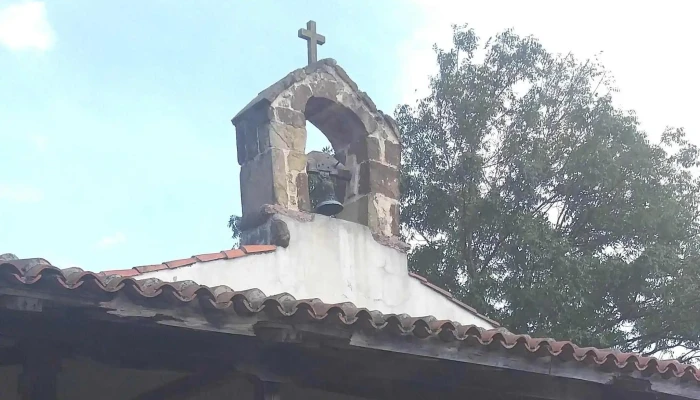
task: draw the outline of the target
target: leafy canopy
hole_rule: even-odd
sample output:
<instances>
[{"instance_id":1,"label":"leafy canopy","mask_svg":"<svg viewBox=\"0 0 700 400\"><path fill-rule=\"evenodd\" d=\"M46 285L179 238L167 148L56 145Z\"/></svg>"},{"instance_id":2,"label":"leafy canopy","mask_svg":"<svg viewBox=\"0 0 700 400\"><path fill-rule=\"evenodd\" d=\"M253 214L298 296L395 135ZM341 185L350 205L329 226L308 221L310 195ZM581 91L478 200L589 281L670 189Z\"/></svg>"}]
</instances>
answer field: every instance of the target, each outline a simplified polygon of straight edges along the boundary
<instances>
[{"instance_id":1,"label":"leafy canopy","mask_svg":"<svg viewBox=\"0 0 700 400\"><path fill-rule=\"evenodd\" d=\"M690 173L698 164L699 149L687 141L682 129L666 129L659 144L650 142L634 114L615 107L611 95L615 91L609 74L597 60L580 61L572 56L548 53L537 40L506 31L482 44L473 31L465 26L454 28L454 49L436 51L439 71L431 80L429 94L414 106L401 105L395 113L403 134L402 221L411 248L410 267L514 331L573 340L581 344L653 353L681 346L690 351L682 356L689 360L700 347L700 256L699 223L700 182Z\"/></svg>"}]
</instances>

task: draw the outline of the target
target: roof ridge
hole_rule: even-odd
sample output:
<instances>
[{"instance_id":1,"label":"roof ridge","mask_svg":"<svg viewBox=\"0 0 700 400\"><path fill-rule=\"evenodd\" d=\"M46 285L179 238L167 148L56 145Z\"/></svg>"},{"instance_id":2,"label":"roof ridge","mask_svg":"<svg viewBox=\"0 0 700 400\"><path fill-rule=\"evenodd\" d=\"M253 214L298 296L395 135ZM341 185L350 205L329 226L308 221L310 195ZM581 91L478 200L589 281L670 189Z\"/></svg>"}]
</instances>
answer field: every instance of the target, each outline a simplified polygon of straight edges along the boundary
<instances>
[{"instance_id":1,"label":"roof ridge","mask_svg":"<svg viewBox=\"0 0 700 400\"><path fill-rule=\"evenodd\" d=\"M499 322L492 319L482 314L475 308L461 301L455 297L452 293L445 289L439 286L432 283L426 278L416 273L409 271L409 276L420 281L420 283L424 285L437 292L462 308L472 313L494 325L500 328L501 324Z\"/></svg>"}]
</instances>

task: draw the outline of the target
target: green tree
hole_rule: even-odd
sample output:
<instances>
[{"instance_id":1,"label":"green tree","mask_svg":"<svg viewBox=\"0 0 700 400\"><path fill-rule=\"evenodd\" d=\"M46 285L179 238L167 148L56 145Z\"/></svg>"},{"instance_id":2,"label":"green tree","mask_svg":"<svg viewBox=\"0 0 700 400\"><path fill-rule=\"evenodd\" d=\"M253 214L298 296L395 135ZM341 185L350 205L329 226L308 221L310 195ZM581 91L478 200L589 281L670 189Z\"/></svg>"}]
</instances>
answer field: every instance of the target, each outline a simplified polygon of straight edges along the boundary
<instances>
[{"instance_id":1,"label":"green tree","mask_svg":"<svg viewBox=\"0 0 700 400\"><path fill-rule=\"evenodd\" d=\"M635 114L615 107L611 95L615 91L609 74L597 60L579 61L572 55L556 55L546 51L536 39L506 31L483 43L467 26L454 27L454 49L436 51L439 70L431 80L429 94L414 106L401 105L395 113L403 134L402 222L407 241L412 244L410 267L516 332L575 340L579 344L618 348L651 354L678 347L686 348L685 360L692 359L700 348L700 255L699 224L700 182L690 173L698 164L699 149L686 140L682 129L666 129L659 144L652 143L640 128Z\"/></svg>"}]
</instances>

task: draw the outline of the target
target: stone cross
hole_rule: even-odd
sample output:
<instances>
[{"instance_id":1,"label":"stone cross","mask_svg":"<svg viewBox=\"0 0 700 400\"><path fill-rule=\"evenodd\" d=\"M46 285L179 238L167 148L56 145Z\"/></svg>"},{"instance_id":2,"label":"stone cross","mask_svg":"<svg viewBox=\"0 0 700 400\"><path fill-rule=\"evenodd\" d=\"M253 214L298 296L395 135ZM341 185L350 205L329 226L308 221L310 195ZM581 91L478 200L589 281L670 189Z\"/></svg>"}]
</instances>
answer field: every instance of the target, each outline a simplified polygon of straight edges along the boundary
<instances>
[{"instance_id":1,"label":"stone cross","mask_svg":"<svg viewBox=\"0 0 700 400\"><path fill-rule=\"evenodd\" d=\"M307 22L307 29L301 28L298 32L298 37L307 40L308 64L311 64L317 61L317 45L323 45L325 42L325 38L323 35L316 33L316 22L312 20Z\"/></svg>"}]
</instances>

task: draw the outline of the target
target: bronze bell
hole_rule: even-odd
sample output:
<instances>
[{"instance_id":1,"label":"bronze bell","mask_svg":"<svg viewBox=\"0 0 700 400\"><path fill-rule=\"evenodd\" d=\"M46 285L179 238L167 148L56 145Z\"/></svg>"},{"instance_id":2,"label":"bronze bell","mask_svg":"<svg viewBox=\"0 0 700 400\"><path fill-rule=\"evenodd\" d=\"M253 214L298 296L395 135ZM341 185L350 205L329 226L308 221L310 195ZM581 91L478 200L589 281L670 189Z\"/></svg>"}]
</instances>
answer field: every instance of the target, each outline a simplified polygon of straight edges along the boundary
<instances>
[{"instance_id":1,"label":"bronze bell","mask_svg":"<svg viewBox=\"0 0 700 400\"><path fill-rule=\"evenodd\" d=\"M342 204L337 199L335 193L335 189L333 181L330 175L326 173L320 173L320 182L319 186L316 190L320 191L322 197L315 209L316 213L328 216L333 216L339 214L344 208Z\"/></svg>"},{"instance_id":2,"label":"bronze bell","mask_svg":"<svg viewBox=\"0 0 700 400\"><path fill-rule=\"evenodd\" d=\"M316 182L312 189L314 197L318 200L314 212L323 215L330 216L334 216L343 211L343 205L338 199L336 193L336 184L335 179L341 181L343 185L350 180L350 172L333 156L324 152L313 151L308 154L307 165L307 171L309 175L313 175Z\"/></svg>"}]
</instances>

